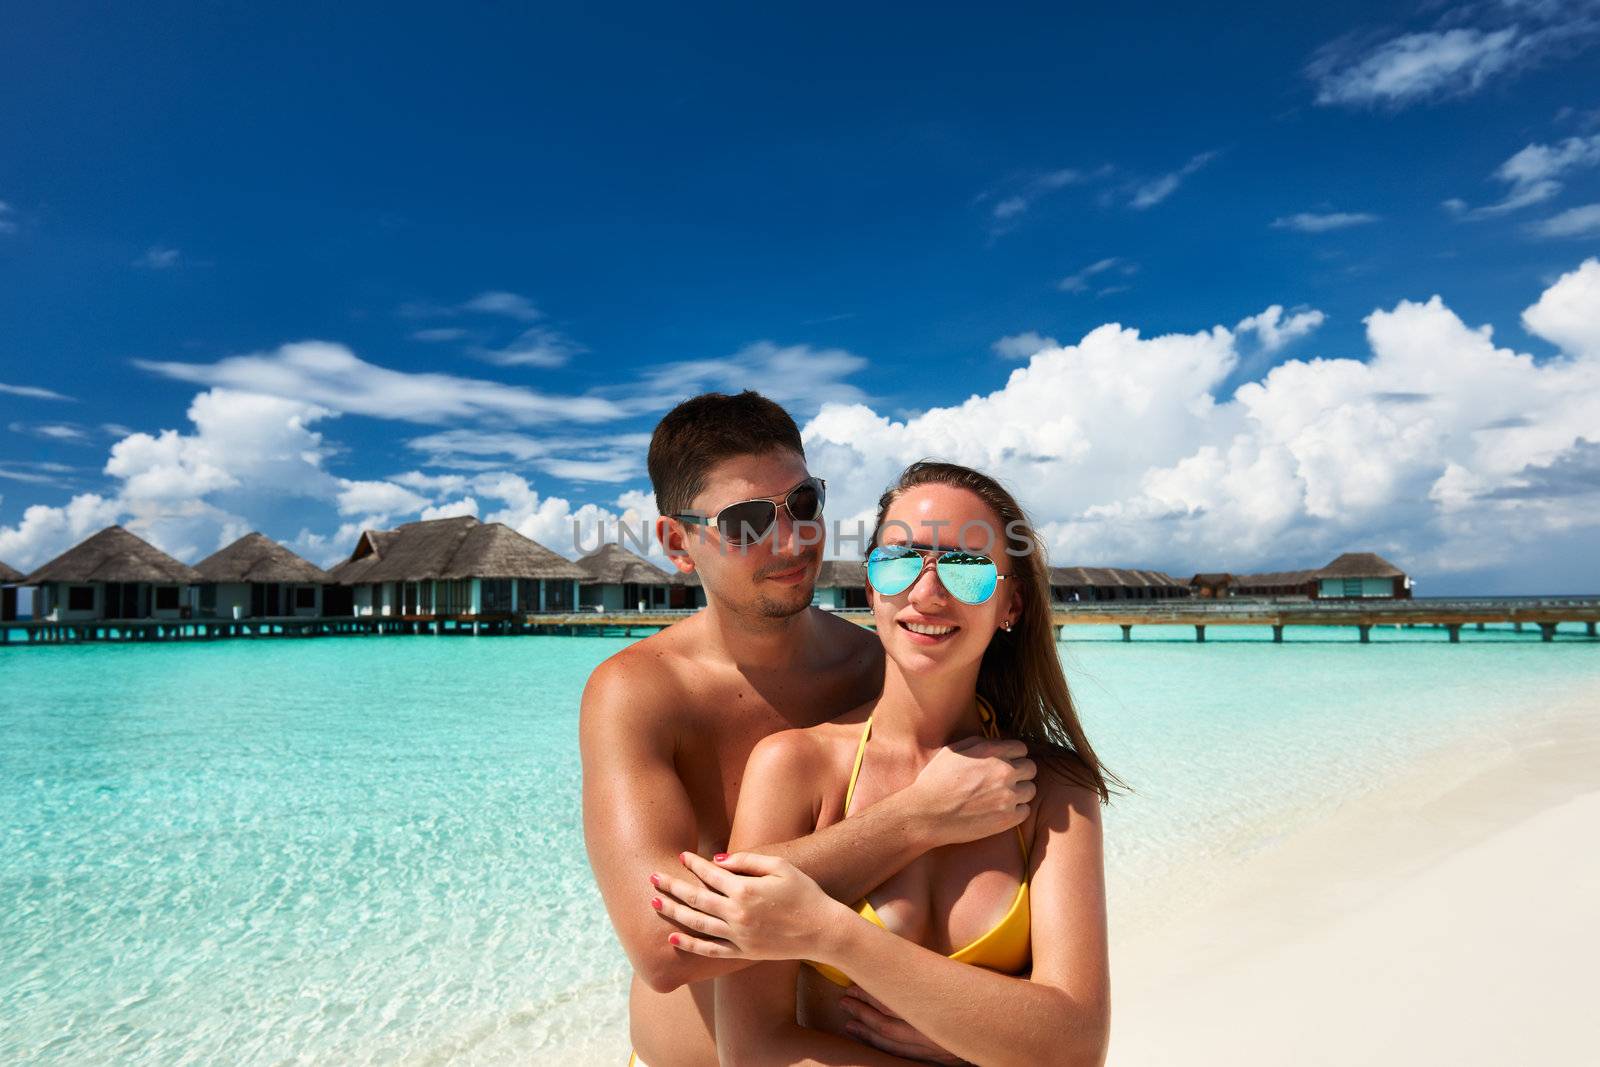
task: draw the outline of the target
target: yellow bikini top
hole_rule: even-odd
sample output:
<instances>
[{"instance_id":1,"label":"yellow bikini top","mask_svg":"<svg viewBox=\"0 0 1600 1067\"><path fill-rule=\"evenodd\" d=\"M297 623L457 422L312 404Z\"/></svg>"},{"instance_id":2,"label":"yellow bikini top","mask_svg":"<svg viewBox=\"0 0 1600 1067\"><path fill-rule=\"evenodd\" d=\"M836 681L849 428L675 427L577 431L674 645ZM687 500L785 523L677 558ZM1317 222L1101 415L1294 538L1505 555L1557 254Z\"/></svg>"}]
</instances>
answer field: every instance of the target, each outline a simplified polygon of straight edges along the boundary
<instances>
[{"instance_id":1,"label":"yellow bikini top","mask_svg":"<svg viewBox=\"0 0 1600 1067\"><path fill-rule=\"evenodd\" d=\"M1019 973L1028 965L1031 949L1031 920L1028 879L1029 857L1027 842L1019 825L1016 832L1023 859L1023 874L1017 893L1007 913L993 928L953 953L947 958L1009 974ZM845 798L844 816L848 815L873 722L870 715L863 728ZM978 699L978 713L986 735L992 739L999 735L993 710L980 695ZM805 962L838 986L852 985L850 978L835 968L812 961ZM855 908L862 917L886 929L885 925L868 900L863 898Z\"/></svg>"}]
</instances>

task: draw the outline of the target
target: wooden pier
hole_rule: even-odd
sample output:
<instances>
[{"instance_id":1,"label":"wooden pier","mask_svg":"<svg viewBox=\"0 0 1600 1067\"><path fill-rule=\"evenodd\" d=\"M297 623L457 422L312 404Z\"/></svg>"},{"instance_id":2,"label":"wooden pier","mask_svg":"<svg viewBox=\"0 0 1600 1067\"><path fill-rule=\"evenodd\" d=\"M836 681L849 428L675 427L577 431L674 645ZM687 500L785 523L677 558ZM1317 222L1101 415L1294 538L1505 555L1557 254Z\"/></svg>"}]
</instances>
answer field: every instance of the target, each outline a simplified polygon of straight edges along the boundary
<instances>
[{"instance_id":1,"label":"wooden pier","mask_svg":"<svg viewBox=\"0 0 1600 1067\"><path fill-rule=\"evenodd\" d=\"M1193 627L1195 641L1205 641L1208 628L1227 626L1268 626L1275 642L1283 643L1286 627L1354 627L1366 643L1373 627L1441 628L1451 643L1460 642L1463 630L1510 624L1516 631L1537 630L1544 641L1554 641L1560 627L1563 636L1595 638L1600 616L1600 597L1523 597L1388 600L1374 601L1231 598L1224 600L1107 601L1053 606L1052 622L1060 639L1066 626L1119 625L1124 641L1132 641L1134 627ZM225 619L93 620L61 622L45 620L0 623L0 644L33 645L201 641L369 635L581 635L630 637L662 629L693 613L689 611L641 611L474 615L410 615ZM869 611L837 611L838 616L865 626L873 625Z\"/></svg>"}]
</instances>

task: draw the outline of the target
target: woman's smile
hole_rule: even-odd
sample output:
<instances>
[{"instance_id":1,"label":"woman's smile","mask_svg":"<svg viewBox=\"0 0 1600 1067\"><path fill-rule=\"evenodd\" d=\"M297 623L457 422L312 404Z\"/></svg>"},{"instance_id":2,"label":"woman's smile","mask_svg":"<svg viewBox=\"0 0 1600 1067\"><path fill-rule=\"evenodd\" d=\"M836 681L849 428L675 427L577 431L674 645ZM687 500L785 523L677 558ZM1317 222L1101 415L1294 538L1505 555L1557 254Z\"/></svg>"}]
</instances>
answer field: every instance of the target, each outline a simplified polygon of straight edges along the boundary
<instances>
[{"instance_id":1,"label":"woman's smile","mask_svg":"<svg viewBox=\"0 0 1600 1067\"><path fill-rule=\"evenodd\" d=\"M922 618L899 618L896 624L908 634L913 644L924 646L937 645L950 639L960 630L959 626L945 621Z\"/></svg>"}]
</instances>

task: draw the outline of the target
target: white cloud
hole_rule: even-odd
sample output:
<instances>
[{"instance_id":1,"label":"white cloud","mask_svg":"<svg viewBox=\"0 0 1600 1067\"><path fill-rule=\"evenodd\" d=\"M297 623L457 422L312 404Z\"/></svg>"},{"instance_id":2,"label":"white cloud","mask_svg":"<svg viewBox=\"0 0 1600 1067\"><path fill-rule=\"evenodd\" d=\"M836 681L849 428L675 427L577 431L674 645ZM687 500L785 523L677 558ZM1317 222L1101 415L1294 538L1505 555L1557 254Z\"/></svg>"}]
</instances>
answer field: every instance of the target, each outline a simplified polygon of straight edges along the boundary
<instances>
[{"instance_id":1,"label":"white cloud","mask_svg":"<svg viewBox=\"0 0 1600 1067\"><path fill-rule=\"evenodd\" d=\"M1562 351L1600 361L1600 259L1589 258L1577 269L1563 276L1543 293L1537 303L1525 310L1521 320L1528 331L1549 341Z\"/></svg>"},{"instance_id":2,"label":"white cloud","mask_svg":"<svg viewBox=\"0 0 1600 1067\"><path fill-rule=\"evenodd\" d=\"M1468 28L1405 34L1383 42L1367 54L1350 62L1314 63L1310 72L1317 83L1316 101L1320 104L1396 104L1448 93L1469 93L1478 89L1493 75L1511 66L1516 57L1519 32L1514 26L1491 32Z\"/></svg>"},{"instance_id":3,"label":"white cloud","mask_svg":"<svg viewBox=\"0 0 1600 1067\"><path fill-rule=\"evenodd\" d=\"M8 429L12 432L21 433L52 440L74 442L86 441L90 435L81 427L70 423L27 423L18 421L8 424Z\"/></svg>"},{"instance_id":4,"label":"white cloud","mask_svg":"<svg viewBox=\"0 0 1600 1067\"><path fill-rule=\"evenodd\" d=\"M74 398L40 387L12 385L0 382L0 394L6 394L20 396L35 399L43 399L65 401L72 401Z\"/></svg>"},{"instance_id":5,"label":"white cloud","mask_svg":"<svg viewBox=\"0 0 1600 1067\"><path fill-rule=\"evenodd\" d=\"M468 332L465 328L453 327L442 327L417 330L411 334L412 339L429 343L449 342L463 339L468 336Z\"/></svg>"},{"instance_id":6,"label":"white cloud","mask_svg":"<svg viewBox=\"0 0 1600 1067\"><path fill-rule=\"evenodd\" d=\"M1145 183L1136 188L1130 201L1130 206L1136 209L1143 210L1161 203L1176 191L1184 179L1190 176L1205 166L1219 155L1218 151L1213 150L1200 153L1194 156L1178 170L1161 176Z\"/></svg>"},{"instance_id":7,"label":"white cloud","mask_svg":"<svg viewBox=\"0 0 1600 1067\"><path fill-rule=\"evenodd\" d=\"M1564 189L1563 176L1574 170L1600 165L1600 134L1570 137L1554 145L1529 144L1505 161L1494 173L1494 178L1511 186L1504 198L1496 203L1470 208L1462 201L1454 198L1445 202L1446 208L1466 219L1491 218L1552 199Z\"/></svg>"},{"instance_id":8,"label":"white cloud","mask_svg":"<svg viewBox=\"0 0 1600 1067\"><path fill-rule=\"evenodd\" d=\"M593 396L560 396L496 382L438 373L413 373L393 370L362 360L343 345L317 340L282 345L275 351L228 357L210 365L135 359L137 366L175 379L278 396L317 405L332 411L424 423L477 419L522 424L561 421L596 422L620 417L624 411L611 401Z\"/></svg>"},{"instance_id":9,"label":"white cloud","mask_svg":"<svg viewBox=\"0 0 1600 1067\"><path fill-rule=\"evenodd\" d=\"M34 566L62 551L85 534L80 518L91 515L100 526L119 521L182 560L221 546L219 539L249 529L233 506L258 506L276 497L332 501L339 483L321 465L329 450L311 424L331 416L326 409L269 396L218 389L196 395L188 411L193 430L129 434L112 445L102 472L117 481L115 493L81 493L59 508L41 505L29 508L18 527L0 527L0 545L8 545L19 566Z\"/></svg>"},{"instance_id":10,"label":"white cloud","mask_svg":"<svg viewBox=\"0 0 1600 1067\"><path fill-rule=\"evenodd\" d=\"M994 472L1017 490L1049 538L1054 562L1153 566L1183 573L1209 563L1244 569L1314 565L1347 550L1374 549L1422 576L1524 562L1550 533L1600 529L1600 499L1580 491L1600 413L1600 262L1591 261L1554 284L1527 313L1527 327L1565 350L1565 358L1541 362L1493 344L1489 328L1470 329L1438 298L1373 312L1366 321L1370 353L1363 359L1290 359L1220 400L1213 395L1240 365L1238 334L1225 328L1150 338L1116 324L1103 325L1072 345L1039 352L995 391L899 421L861 405L826 404L803 428L812 468L830 481L830 510L837 519L869 518L877 494L907 462L926 456L946 458ZM1593 584L1593 560L1588 574L1549 574L1555 584Z\"/></svg>"},{"instance_id":11,"label":"white cloud","mask_svg":"<svg viewBox=\"0 0 1600 1067\"><path fill-rule=\"evenodd\" d=\"M1532 225L1531 230L1539 236L1558 238L1600 236L1600 203L1573 207Z\"/></svg>"},{"instance_id":12,"label":"white cloud","mask_svg":"<svg viewBox=\"0 0 1600 1067\"><path fill-rule=\"evenodd\" d=\"M134 262L134 266L146 269L156 270L172 268L178 264L180 257L180 253L178 249L159 246L151 246L138 258Z\"/></svg>"},{"instance_id":13,"label":"white cloud","mask_svg":"<svg viewBox=\"0 0 1600 1067\"><path fill-rule=\"evenodd\" d=\"M1009 360L1024 360L1044 349L1060 347L1055 338L1041 335L1034 331L1028 331L1020 334L1003 337L992 344L992 349L996 355Z\"/></svg>"},{"instance_id":14,"label":"white cloud","mask_svg":"<svg viewBox=\"0 0 1600 1067\"><path fill-rule=\"evenodd\" d=\"M120 504L96 494L80 494L61 507L34 505L26 508L17 526L0 526L0 558L26 573L65 549L107 525L115 523L122 514Z\"/></svg>"},{"instance_id":15,"label":"white cloud","mask_svg":"<svg viewBox=\"0 0 1600 1067\"><path fill-rule=\"evenodd\" d=\"M415 513L429 505L429 499L402 485L382 480L341 480L337 498L337 508L340 515L404 516Z\"/></svg>"},{"instance_id":16,"label":"white cloud","mask_svg":"<svg viewBox=\"0 0 1600 1067\"><path fill-rule=\"evenodd\" d=\"M506 461L526 463L546 473L571 480L617 482L638 478L644 474L643 456L649 441L649 433L620 433L583 436L569 435L534 436L520 433L453 429L409 439L406 446L425 454L429 465L465 469L491 469L506 465Z\"/></svg>"},{"instance_id":17,"label":"white cloud","mask_svg":"<svg viewBox=\"0 0 1600 1067\"><path fill-rule=\"evenodd\" d=\"M653 500L643 493L624 494L618 503L618 510L591 503L575 506L568 499L540 495L525 479L513 474L501 473L481 475L474 484L477 494L500 501L505 506L482 515L483 522L503 522L524 535L569 558L574 558L596 548L600 543L616 541L618 520L626 523L635 536L645 536L655 516ZM647 554L660 561L664 561L652 539Z\"/></svg>"},{"instance_id":18,"label":"white cloud","mask_svg":"<svg viewBox=\"0 0 1600 1067\"><path fill-rule=\"evenodd\" d=\"M997 225L991 231L992 236L999 236L1014 226L1017 218L1025 213L1041 198L1068 186L1084 184L1105 176L1111 172L1111 167L1105 166L1093 171L1084 171L1074 168L1064 168L1034 175L1019 183L1010 183L1015 191L995 201L989 212ZM981 202L989 200L993 194L986 192L977 199Z\"/></svg>"},{"instance_id":19,"label":"white cloud","mask_svg":"<svg viewBox=\"0 0 1600 1067\"><path fill-rule=\"evenodd\" d=\"M1026 211L1029 202L1021 196L1011 196L997 202L992 211L993 216L997 219L1009 219Z\"/></svg>"},{"instance_id":20,"label":"white cloud","mask_svg":"<svg viewBox=\"0 0 1600 1067\"><path fill-rule=\"evenodd\" d=\"M467 515L477 517L479 513L479 504L471 495L458 500L446 502L442 504L424 508L418 518L423 521Z\"/></svg>"},{"instance_id":21,"label":"white cloud","mask_svg":"<svg viewBox=\"0 0 1600 1067\"><path fill-rule=\"evenodd\" d=\"M526 322L535 321L543 317L541 311L526 297L512 292L502 291L487 291L477 295L463 304L462 309L466 311L500 315Z\"/></svg>"},{"instance_id":22,"label":"white cloud","mask_svg":"<svg viewBox=\"0 0 1600 1067\"><path fill-rule=\"evenodd\" d=\"M564 365L574 356L588 350L559 331L543 326L533 326L524 330L509 344L499 348L475 346L469 350L473 355L500 366L526 366L550 368Z\"/></svg>"},{"instance_id":23,"label":"white cloud","mask_svg":"<svg viewBox=\"0 0 1600 1067\"><path fill-rule=\"evenodd\" d=\"M1316 103L1326 105L1402 107L1420 101L1473 94L1492 81L1565 54L1573 54L1592 43L1600 29L1597 5L1591 0L1563 3L1558 0L1506 1L1460 4L1445 12L1431 29L1388 37L1352 35L1320 48L1305 69L1316 88Z\"/></svg>"},{"instance_id":24,"label":"white cloud","mask_svg":"<svg viewBox=\"0 0 1600 1067\"><path fill-rule=\"evenodd\" d=\"M1271 224L1273 228L1293 230L1308 233L1317 233L1373 223L1379 220L1379 215L1363 212L1329 212L1323 213L1301 212L1274 219Z\"/></svg>"},{"instance_id":25,"label":"white cloud","mask_svg":"<svg viewBox=\"0 0 1600 1067\"><path fill-rule=\"evenodd\" d=\"M413 470L389 477L388 481L425 494L439 495L464 492L471 481L467 476L458 474L447 474L431 475L417 470Z\"/></svg>"},{"instance_id":26,"label":"white cloud","mask_svg":"<svg viewBox=\"0 0 1600 1067\"><path fill-rule=\"evenodd\" d=\"M0 234L8 234L17 232L17 224L13 218L14 212L8 203L0 200Z\"/></svg>"},{"instance_id":27,"label":"white cloud","mask_svg":"<svg viewBox=\"0 0 1600 1067\"><path fill-rule=\"evenodd\" d=\"M757 390L773 400L805 415L824 402L851 402L865 398L859 387L842 380L866 366L866 359L838 348L817 349L805 344L782 346L770 341L758 341L727 357L675 361L652 367L638 386L621 387L630 395L625 402L630 410L638 412L662 410L694 394L712 390L737 392L747 388Z\"/></svg>"},{"instance_id":28,"label":"white cloud","mask_svg":"<svg viewBox=\"0 0 1600 1067\"><path fill-rule=\"evenodd\" d=\"M1263 350L1270 352L1275 352L1294 340L1307 335L1325 322L1325 315L1317 309L1296 309L1285 319L1282 305L1273 304L1258 314L1241 320L1234 329L1235 335L1254 331Z\"/></svg>"},{"instance_id":29,"label":"white cloud","mask_svg":"<svg viewBox=\"0 0 1600 1067\"><path fill-rule=\"evenodd\" d=\"M1138 270L1137 265L1126 261L1118 257L1107 257L1094 262L1059 280L1056 287L1061 291L1079 294L1090 291L1092 280L1098 276L1113 271L1125 277L1133 275ZM1099 290L1101 295L1124 288L1119 286L1112 289L1103 288Z\"/></svg>"},{"instance_id":30,"label":"white cloud","mask_svg":"<svg viewBox=\"0 0 1600 1067\"><path fill-rule=\"evenodd\" d=\"M58 478L49 473L39 473L35 471L28 471L16 470L9 467L0 467L0 479L4 479L32 484L49 485L58 485L62 484ZM18 464L24 466L34 466L36 470L43 469L44 464Z\"/></svg>"}]
</instances>

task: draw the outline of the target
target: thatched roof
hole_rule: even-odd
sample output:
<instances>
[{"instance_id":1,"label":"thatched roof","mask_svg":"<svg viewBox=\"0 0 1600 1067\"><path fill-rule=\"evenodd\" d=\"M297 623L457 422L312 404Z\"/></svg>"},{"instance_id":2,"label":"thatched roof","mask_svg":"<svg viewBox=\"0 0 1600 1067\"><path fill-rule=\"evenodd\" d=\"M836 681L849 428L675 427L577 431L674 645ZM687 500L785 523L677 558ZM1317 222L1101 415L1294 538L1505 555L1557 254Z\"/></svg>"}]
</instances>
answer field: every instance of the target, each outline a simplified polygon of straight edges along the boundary
<instances>
[{"instance_id":1,"label":"thatched roof","mask_svg":"<svg viewBox=\"0 0 1600 1067\"><path fill-rule=\"evenodd\" d=\"M395 531L379 530L365 530L358 539L357 545L349 558L329 568L328 572L333 579L341 584L354 585L367 581L366 574L380 563L386 549L397 541L398 535Z\"/></svg>"},{"instance_id":2,"label":"thatched roof","mask_svg":"<svg viewBox=\"0 0 1600 1067\"><path fill-rule=\"evenodd\" d=\"M1404 577L1404 572L1393 564L1373 552L1343 553L1326 566L1312 573L1318 578L1387 578Z\"/></svg>"},{"instance_id":3,"label":"thatched roof","mask_svg":"<svg viewBox=\"0 0 1600 1067\"><path fill-rule=\"evenodd\" d=\"M478 578L582 579L586 573L572 562L501 523L482 523L470 515L405 523L391 531L364 531L350 559L332 568L330 575L343 584Z\"/></svg>"},{"instance_id":4,"label":"thatched roof","mask_svg":"<svg viewBox=\"0 0 1600 1067\"><path fill-rule=\"evenodd\" d=\"M1202 572L1194 575L1187 584L1194 585L1223 585L1234 581L1234 576L1227 572Z\"/></svg>"},{"instance_id":5,"label":"thatched roof","mask_svg":"<svg viewBox=\"0 0 1600 1067\"><path fill-rule=\"evenodd\" d=\"M23 574L3 562L0 562L0 583L7 584L19 582L24 578Z\"/></svg>"},{"instance_id":6,"label":"thatched roof","mask_svg":"<svg viewBox=\"0 0 1600 1067\"><path fill-rule=\"evenodd\" d=\"M647 585L669 585L682 584L676 572L669 573L643 557L619 544L604 544L593 552L579 559L576 565L586 574L579 582L584 585L629 583Z\"/></svg>"},{"instance_id":7,"label":"thatched roof","mask_svg":"<svg viewBox=\"0 0 1600 1067\"><path fill-rule=\"evenodd\" d=\"M118 525L114 525L103 529L34 571L23 580L24 584L33 585L49 582L111 582L194 583L202 580L196 571Z\"/></svg>"},{"instance_id":8,"label":"thatched roof","mask_svg":"<svg viewBox=\"0 0 1600 1067\"><path fill-rule=\"evenodd\" d=\"M1090 586L1104 588L1117 586L1137 588L1142 587L1171 587L1185 584L1160 571L1123 568L1097 567L1063 567L1049 567L1051 586Z\"/></svg>"},{"instance_id":9,"label":"thatched roof","mask_svg":"<svg viewBox=\"0 0 1600 1067\"><path fill-rule=\"evenodd\" d=\"M1296 570L1298 571L1269 572L1233 575L1232 585L1243 587L1266 587L1299 586L1314 582L1317 578L1317 572L1313 570Z\"/></svg>"},{"instance_id":10,"label":"thatched roof","mask_svg":"<svg viewBox=\"0 0 1600 1067\"><path fill-rule=\"evenodd\" d=\"M258 532L251 532L196 564L195 568L206 582L225 583L324 583L334 581L330 575L277 542Z\"/></svg>"},{"instance_id":11,"label":"thatched roof","mask_svg":"<svg viewBox=\"0 0 1600 1067\"><path fill-rule=\"evenodd\" d=\"M823 560L815 585L816 588L863 588L865 583L865 572L862 560Z\"/></svg>"}]
</instances>

